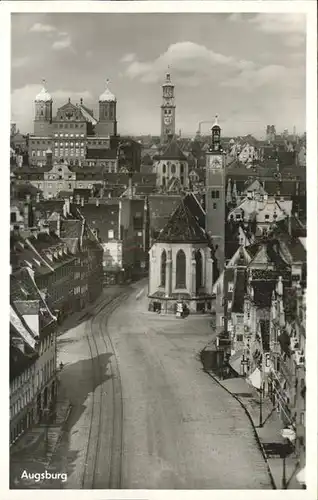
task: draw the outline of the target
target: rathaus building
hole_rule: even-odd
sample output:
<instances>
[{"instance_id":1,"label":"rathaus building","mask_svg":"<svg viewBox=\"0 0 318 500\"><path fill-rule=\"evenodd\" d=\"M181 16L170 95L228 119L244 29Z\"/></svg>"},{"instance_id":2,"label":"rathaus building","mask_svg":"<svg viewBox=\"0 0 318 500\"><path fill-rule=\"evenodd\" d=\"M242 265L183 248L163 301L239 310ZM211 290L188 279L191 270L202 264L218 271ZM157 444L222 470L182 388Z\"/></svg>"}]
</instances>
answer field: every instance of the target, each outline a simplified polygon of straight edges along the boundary
<instances>
[{"instance_id":1,"label":"rathaus building","mask_svg":"<svg viewBox=\"0 0 318 500\"><path fill-rule=\"evenodd\" d=\"M98 110L99 108L98 118L94 116L93 110L86 107L82 99L77 103L72 103L70 97L64 105L57 109L56 113L53 117L53 99L43 81L43 88L35 98L34 133L30 135L28 144L30 164L34 166L41 166L45 164L48 151L55 161L65 160L70 164L81 164L81 161L88 158L101 157L104 151L111 149L111 138L117 137L116 98L109 88L107 80L105 91L99 96Z\"/></svg>"}]
</instances>

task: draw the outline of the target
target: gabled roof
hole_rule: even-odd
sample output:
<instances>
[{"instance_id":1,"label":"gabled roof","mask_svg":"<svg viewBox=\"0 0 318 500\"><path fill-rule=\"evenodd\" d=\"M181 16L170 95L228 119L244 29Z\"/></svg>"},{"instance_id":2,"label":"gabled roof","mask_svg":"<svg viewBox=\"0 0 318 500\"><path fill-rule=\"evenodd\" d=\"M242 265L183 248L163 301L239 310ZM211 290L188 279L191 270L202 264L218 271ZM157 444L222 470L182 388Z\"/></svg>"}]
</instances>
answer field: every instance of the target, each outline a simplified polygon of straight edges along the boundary
<instances>
[{"instance_id":1,"label":"gabled roof","mask_svg":"<svg viewBox=\"0 0 318 500\"><path fill-rule=\"evenodd\" d=\"M175 140L172 140L163 154L157 156L156 159L165 160L181 160L185 161L187 159L183 152L182 152L180 148Z\"/></svg>"},{"instance_id":2,"label":"gabled roof","mask_svg":"<svg viewBox=\"0 0 318 500\"><path fill-rule=\"evenodd\" d=\"M207 236L205 230L201 228L197 220L183 200L182 200L171 216L168 222L159 234L159 235L156 241L172 242L173 243L181 242L185 243L198 242L207 242Z\"/></svg>"},{"instance_id":3,"label":"gabled roof","mask_svg":"<svg viewBox=\"0 0 318 500\"><path fill-rule=\"evenodd\" d=\"M168 221L170 216L176 208L180 201L182 196L178 195L155 194L149 196L148 200L149 206L150 224L151 230L158 231L162 229Z\"/></svg>"}]
</instances>

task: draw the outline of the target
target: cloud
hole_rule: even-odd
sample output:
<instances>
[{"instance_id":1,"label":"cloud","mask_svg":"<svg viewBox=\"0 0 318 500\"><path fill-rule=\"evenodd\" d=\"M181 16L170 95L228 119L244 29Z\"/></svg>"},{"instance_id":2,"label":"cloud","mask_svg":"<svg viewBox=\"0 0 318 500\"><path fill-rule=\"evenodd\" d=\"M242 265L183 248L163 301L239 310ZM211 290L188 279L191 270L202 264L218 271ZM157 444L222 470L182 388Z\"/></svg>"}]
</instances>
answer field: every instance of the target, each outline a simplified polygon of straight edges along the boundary
<instances>
[{"instance_id":1,"label":"cloud","mask_svg":"<svg viewBox=\"0 0 318 500\"><path fill-rule=\"evenodd\" d=\"M35 23L30 29L31 32L46 33L56 32L56 27L52 26L53 25L48 25L40 23Z\"/></svg>"},{"instance_id":2,"label":"cloud","mask_svg":"<svg viewBox=\"0 0 318 500\"><path fill-rule=\"evenodd\" d=\"M72 46L72 43L71 38L67 33L66 35L68 36L63 35L63 37L54 41L52 45L52 49L55 50L62 50L70 48L71 50Z\"/></svg>"},{"instance_id":3,"label":"cloud","mask_svg":"<svg viewBox=\"0 0 318 500\"><path fill-rule=\"evenodd\" d=\"M27 64L30 60L28 56L23 56L25 57L21 57L13 58L12 60L11 67L14 68L20 68L26 66Z\"/></svg>"},{"instance_id":4,"label":"cloud","mask_svg":"<svg viewBox=\"0 0 318 500\"><path fill-rule=\"evenodd\" d=\"M295 33L302 34L304 37L306 30L306 16L303 14L269 14L264 13L258 14L249 19L249 23L253 25L257 29L264 32L273 34L275 33L282 34Z\"/></svg>"},{"instance_id":5,"label":"cloud","mask_svg":"<svg viewBox=\"0 0 318 500\"><path fill-rule=\"evenodd\" d=\"M134 61L136 58L136 54L132 53L130 53L126 54L126 55L122 57L121 62L127 63L130 62Z\"/></svg>"},{"instance_id":6,"label":"cloud","mask_svg":"<svg viewBox=\"0 0 318 500\"><path fill-rule=\"evenodd\" d=\"M157 83L161 82L163 77L170 65L174 81L179 83L183 83L194 86L199 85L203 78L213 79L219 74L223 72L253 67L254 63L250 61L235 59L233 57L214 52L202 45L187 41L169 45L167 51L154 60L143 62L138 60L135 55L134 58L125 56L121 61L127 65L125 69L125 75L133 80L137 78L144 83Z\"/></svg>"},{"instance_id":7,"label":"cloud","mask_svg":"<svg viewBox=\"0 0 318 500\"><path fill-rule=\"evenodd\" d=\"M269 65L258 68L248 69L243 70L240 74L226 81L221 82L221 86L227 87L238 88L249 90L253 90L264 86L272 84L273 82L284 81L285 78L287 78L288 70L287 68L281 65Z\"/></svg>"}]
</instances>

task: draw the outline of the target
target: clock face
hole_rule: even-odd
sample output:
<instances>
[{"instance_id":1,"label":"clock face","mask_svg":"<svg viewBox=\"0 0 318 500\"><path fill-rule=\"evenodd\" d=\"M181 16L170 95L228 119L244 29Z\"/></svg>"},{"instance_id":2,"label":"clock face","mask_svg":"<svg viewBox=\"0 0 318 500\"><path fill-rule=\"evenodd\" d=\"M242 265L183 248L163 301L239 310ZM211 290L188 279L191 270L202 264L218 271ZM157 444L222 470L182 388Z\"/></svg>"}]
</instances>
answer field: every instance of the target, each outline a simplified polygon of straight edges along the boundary
<instances>
[{"instance_id":1,"label":"clock face","mask_svg":"<svg viewBox=\"0 0 318 500\"><path fill-rule=\"evenodd\" d=\"M222 158L218 156L210 156L209 160L209 164L211 168L218 169L220 169L222 166Z\"/></svg>"},{"instance_id":2,"label":"clock face","mask_svg":"<svg viewBox=\"0 0 318 500\"><path fill-rule=\"evenodd\" d=\"M165 117L164 118L164 123L167 125L171 123L172 119L171 117L167 116Z\"/></svg>"}]
</instances>

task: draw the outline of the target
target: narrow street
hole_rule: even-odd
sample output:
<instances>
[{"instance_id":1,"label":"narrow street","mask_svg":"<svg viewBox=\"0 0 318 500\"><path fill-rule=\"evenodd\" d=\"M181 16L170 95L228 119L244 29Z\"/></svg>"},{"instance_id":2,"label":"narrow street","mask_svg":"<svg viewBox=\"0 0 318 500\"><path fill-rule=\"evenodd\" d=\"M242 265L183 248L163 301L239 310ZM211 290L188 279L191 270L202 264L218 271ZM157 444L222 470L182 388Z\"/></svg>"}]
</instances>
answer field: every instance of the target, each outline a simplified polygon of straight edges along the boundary
<instances>
[{"instance_id":1,"label":"narrow street","mask_svg":"<svg viewBox=\"0 0 318 500\"><path fill-rule=\"evenodd\" d=\"M198 354L211 338L207 318L200 315L177 320L174 316L160 316L147 311L146 287L142 293L144 282L134 286L134 290L116 298L104 308L99 306L94 314L59 337L58 355L64 366L60 377L62 394L71 401L73 408L60 444L48 470L68 474L67 482L54 481L41 483L41 488L96 489L271 489L270 481L264 461L255 439L251 425L240 405L203 372Z\"/></svg>"}]
</instances>

